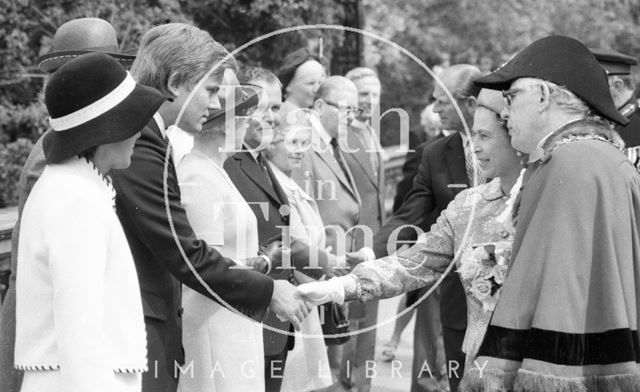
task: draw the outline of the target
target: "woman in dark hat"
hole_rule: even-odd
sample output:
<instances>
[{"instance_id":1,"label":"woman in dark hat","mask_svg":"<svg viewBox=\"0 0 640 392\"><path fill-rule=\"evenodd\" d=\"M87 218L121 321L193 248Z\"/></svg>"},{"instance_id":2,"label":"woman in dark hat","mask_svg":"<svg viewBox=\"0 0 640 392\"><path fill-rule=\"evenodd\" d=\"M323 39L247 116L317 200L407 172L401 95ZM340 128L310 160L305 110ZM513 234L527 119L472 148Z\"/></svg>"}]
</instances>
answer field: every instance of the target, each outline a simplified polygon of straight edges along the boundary
<instances>
[{"instance_id":1,"label":"woman in dark hat","mask_svg":"<svg viewBox=\"0 0 640 392\"><path fill-rule=\"evenodd\" d=\"M134 144L141 130L165 99L158 91L137 84L117 61L104 53L84 54L64 65L52 74L45 90L45 101L53 130L44 137L43 146L47 165L26 202L21 221L21 238L18 250L16 343L15 366L26 371L21 391L140 391L141 373L147 370L145 334L138 281L130 250L114 208L115 193L107 176L110 170L128 168Z\"/></svg>"},{"instance_id":2,"label":"woman in dark hat","mask_svg":"<svg viewBox=\"0 0 640 392\"><path fill-rule=\"evenodd\" d=\"M307 48L302 48L293 52L286 56L283 64L278 73L278 76L282 84L283 96L285 100L280 110L281 119L286 119L286 115L295 109L299 108L310 109L315 99L315 95L320 85L326 78L326 71L321 58L312 54Z\"/></svg>"}]
</instances>

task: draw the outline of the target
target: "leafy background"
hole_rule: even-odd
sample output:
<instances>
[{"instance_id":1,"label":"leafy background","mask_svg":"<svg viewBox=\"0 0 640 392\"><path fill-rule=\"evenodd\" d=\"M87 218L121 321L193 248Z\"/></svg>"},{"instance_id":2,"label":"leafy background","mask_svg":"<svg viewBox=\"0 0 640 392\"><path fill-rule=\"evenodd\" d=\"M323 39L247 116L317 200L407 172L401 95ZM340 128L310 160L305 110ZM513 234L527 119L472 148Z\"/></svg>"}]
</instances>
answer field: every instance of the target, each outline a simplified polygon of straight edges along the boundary
<instances>
[{"instance_id":1,"label":"leafy background","mask_svg":"<svg viewBox=\"0 0 640 392\"><path fill-rule=\"evenodd\" d=\"M474 63L489 72L532 41L549 34L561 34L574 37L593 47L609 48L640 57L640 0L430 0L336 0L0 0L0 76L0 207L14 204L17 177L31 145L47 127L46 112L41 102L42 75L35 65L36 58L50 50L52 37L57 27L68 20L79 17L99 17L110 21L116 28L122 49L135 48L141 35L152 26L169 22L192 23L210 32L214 38L231 50L261 35L286 27L319 23L357 26L391 40L407 49L431 67L444 63ZM360 64L376 68L383 84L382 111L394 107L402 108L410 114L411 125L418 124L420 111L429 101L433 84L431 76L395 48L370 38L361 38ZM302 46L318 51L320 43L333 73L343 72L337 59L346 36L341 31L307 30L277 36L250 47L238 56L239 61L277 70L285 54ZM392 115L382 119L382 144L390 145L398 142L398 122Z\"/></svg>"}]
</instances>

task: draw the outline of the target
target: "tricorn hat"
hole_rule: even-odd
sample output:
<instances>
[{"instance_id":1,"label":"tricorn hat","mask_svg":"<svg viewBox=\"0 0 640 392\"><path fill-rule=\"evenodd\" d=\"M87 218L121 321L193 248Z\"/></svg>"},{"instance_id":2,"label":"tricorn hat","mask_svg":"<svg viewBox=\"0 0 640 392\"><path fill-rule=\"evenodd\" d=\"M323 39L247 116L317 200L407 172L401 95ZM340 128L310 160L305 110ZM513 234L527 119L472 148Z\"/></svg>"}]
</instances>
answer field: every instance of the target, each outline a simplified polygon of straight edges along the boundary
<instances>
[{"instance_id":1,"label":"tricorn hat","mask_svg":"<svg viewBox=\"0 0 640 392\"><path fill-rule=\"evenodd\" d=\"M480 78L473 82L479 87L497 90L507 90L515 79L528 77L542 79L567 88L588 104L595 113L602 117L619 124L625 125L628 121L617 111L612 99L605 72L589 49L579 41L565 36L549 36L534 42L524 49L503 66L490 74Z\"/></svg>"},{"instance_id":2,"label":"tricorn hat","mask_svg":"<svg viewBox=\"0 0 640 392\"><path fill-rule=\"evenodd\" d=\"M45 103L50 116L49 121L53 131L45 134L43 141L43 148L47 163L58 163L77 155L92 147L122 141L138 133L150 120L166 98L157 90L136 83L128 72L115 60L106 54L100 53L90 53L79 56L61 67L51 75L45 89Z\"/></svg>"},{"instance_id":3,"label":"tricorn hat","mask_svg":"<svg viewBox=\"0 0 640 392\"><path fill-rule=\"evenodd\" d=\"M128 69L135 59L136 50L120 51L114 27L108 22L102 19L96 18L79 18L67 22L60 26L57 30L54 37L52 51L38 58L36 62L39 68L43 71L49 73L53 72L67 62L85 53L98 52L106 53L117 60Z\"/></svg>"}]
</instances>

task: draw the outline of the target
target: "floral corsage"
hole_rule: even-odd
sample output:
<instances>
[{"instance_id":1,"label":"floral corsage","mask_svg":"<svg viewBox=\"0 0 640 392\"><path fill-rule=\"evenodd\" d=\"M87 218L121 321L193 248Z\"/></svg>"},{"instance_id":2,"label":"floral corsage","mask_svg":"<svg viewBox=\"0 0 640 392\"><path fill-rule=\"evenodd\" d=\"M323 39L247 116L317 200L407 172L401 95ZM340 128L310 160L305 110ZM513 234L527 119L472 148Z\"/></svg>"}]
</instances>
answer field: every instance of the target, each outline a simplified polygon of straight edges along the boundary
<instances>
[{"instance_id":1,"label":"floral corsage","mask_svg":"<svg viewBox=\"0 0 640 392\"><path fill-rule=\"evenodd\" d=\"M511 254L512 241L498 241L498 242L476 245L472 246L473 251L467 253L466 257L462 258L460 267L457 271L463 279L470 282L470 286L469 293L483 304L483 311L493 311L497 303L502 286L508 272L508 265Z\"/></svg>"}]
</instances>

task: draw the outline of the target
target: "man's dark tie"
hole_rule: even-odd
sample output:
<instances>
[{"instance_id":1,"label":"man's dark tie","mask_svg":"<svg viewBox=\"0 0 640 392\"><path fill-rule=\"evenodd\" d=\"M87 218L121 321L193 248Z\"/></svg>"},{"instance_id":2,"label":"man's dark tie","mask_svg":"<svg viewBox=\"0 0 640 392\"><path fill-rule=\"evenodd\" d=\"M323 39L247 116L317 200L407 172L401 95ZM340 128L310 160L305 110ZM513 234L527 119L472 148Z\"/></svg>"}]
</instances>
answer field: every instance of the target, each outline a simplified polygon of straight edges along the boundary
<instances>
[{"instance_id":1,"label":"man's dark tie","mask_svg":"<svg viewBox=\"0 0 640 392\"><path fill-rule=\"evenodd\" d=\"M340 149L338 140L336 138L332 138L330 143L332 147L333 153L334 156L343 173L347 179L349 178L348 174L349 172L345 163L342 155Z\"/></svg>"},{"instance_id":2,"label":"man's dark tie","mask_svg":"<svg viewBox=\"0 0 640 392\"><path fill-rule=\"evenodd\" d=\"M262 152L259 152L256 159L258 163L265 175L272 189L273 188L274 188L273 180L272 180L270 172L267 166L267 163L264 157Z\"/></svg>"}]
</instances>

